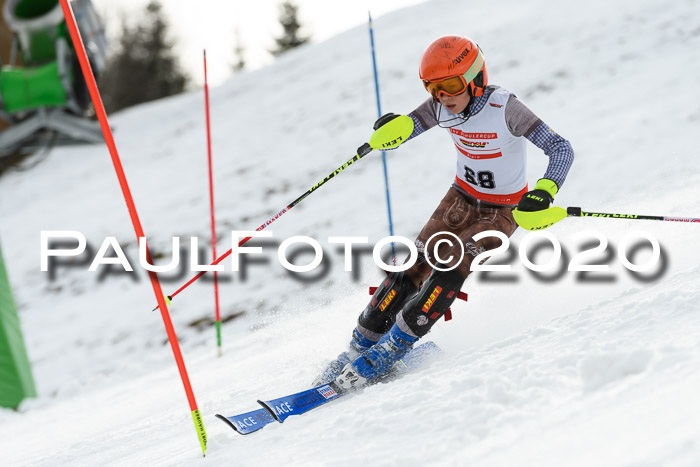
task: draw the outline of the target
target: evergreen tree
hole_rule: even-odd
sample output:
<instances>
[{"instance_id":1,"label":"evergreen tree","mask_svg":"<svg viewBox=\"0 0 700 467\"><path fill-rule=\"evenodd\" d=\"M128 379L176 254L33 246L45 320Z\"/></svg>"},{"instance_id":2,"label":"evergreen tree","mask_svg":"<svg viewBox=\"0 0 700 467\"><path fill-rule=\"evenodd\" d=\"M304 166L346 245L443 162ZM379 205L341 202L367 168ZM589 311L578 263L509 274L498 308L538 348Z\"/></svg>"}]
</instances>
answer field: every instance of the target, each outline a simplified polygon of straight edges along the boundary
<instances>
[{"instance_id":1,"label":"evergreen tree","mask_svg":"<svg viewBox=\"0 0 700 467\"><path fill-rule=\"evenodd\" d=\"M235 30L235 37L236 45L234 49L234 53L236 61L232 66L232 71L235 73L239 73L245 69L246 63L244 54L245 50L241 43L240 34L240 28L237 26Z\"/></svg>"},{"instance_id":2,"label":"evergreen tree","mask_svg":"<svg viewBox=\"0 0 700 467\"><path fill-rule=\"evenodd\" d=\"M299 35L299 29L302 27L298 19L298 7L292 1L286 1L279 5L280 12L279 21L283 28L283 35L275 40L276 44L276 48L270 51L274 56L278 56L286 51L306 43L310 41L310 37L303 37Z\"/></svg>"},{"instance_id":3,"label":"evergreen tree","mask_svg":"<svg viewBox=\"0 0 700 467\"><path fill-rule=\"evenodd\" d=\"M164 17L161 4L157 0L153 0L146 6L144 14L139 23L130 27L123 18L118 50L112 55L100 79L100 85L107 110L111 112L141 103L181 93L188 84L188 77L182 70L172 49L174 44L168 37L168 25Z\"/></svg>"}]
</instances>

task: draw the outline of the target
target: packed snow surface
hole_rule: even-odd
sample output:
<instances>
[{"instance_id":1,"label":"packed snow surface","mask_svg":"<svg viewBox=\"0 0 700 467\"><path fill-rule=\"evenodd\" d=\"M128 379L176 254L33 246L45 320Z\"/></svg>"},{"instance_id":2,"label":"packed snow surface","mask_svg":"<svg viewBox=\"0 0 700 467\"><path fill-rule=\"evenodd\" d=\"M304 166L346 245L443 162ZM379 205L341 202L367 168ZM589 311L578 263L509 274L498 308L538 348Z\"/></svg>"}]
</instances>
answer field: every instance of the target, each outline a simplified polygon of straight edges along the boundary
<instances>
[{"instance_id":1,"label":"packed snow surface","mask_svg":"<svg viewBox=\"0 0 700 467\"><path fill-rule=\"evenodd\" d=\"M273 243L295 235L309 235L323 244L327 270L296 279L276 262L276 243L263 247L265 264L251 263L245 278L227 271L222 278L223 355L217 358L212 282L202 279L177 296L170 311L209 438L207 457L202 459L187 401L163 326L147 276L138 265L138 247L107 150L99 145L56 149L32 169L11 171L0 178L0 235L39 394L16 411L0 410L0 464L5 465L369 465L700 466L700 253L698 225L621 219L565 219L548 230L563 245L560 273L533 274L517 257L518 245L531 234L521 230L512 237L511 273L474 274L463 287L470 300L453 305L454 320L438 324L428 336L446 351L432 366L242 438L214 416L254 410L257 401L306 389L321 367L346 346L356 319L368 300L367 290L384 276L365 253L352 273L344 271L342 251L327 241L330 236L367 236L372 244L388 234L381 155L369 155L337 176L269 227ZM486 7L459 0L435 0L379 17L374 22L383 110L407 114L427 98L416 72L426 45L443 34L465 34L477 40L486 56L490 82L513 90L535 113L573 144L577 159L555 203L599 212L700 217L698 126L700 122L700 3L696 0L637 0L570 2L508 0ZM327 41L295 49L264 69L238 75L211 91L213 144L219 254L231 247L231 230L253 230L355 154L355 149L370 137L376 107L367 29L360 26ZM167 263L175 236L186 246L193 235L208 249L210 232L203 93L197 91L133 108L109 117L149 244ZM396 235L414 238L454 178L454 150L443 129L434 129L387 155ZM40 231L73 230L84 233L94 255L106 237L115 237L137 269L132 275L104 266L89 273L90 255L74 266L59 266L54 277L40 270ZM588 260L610 265L609 272L567 273L565 264L596 235L607 238L607 251ZM635 264L645 263L652 249L623 247L640 230L661 244L661 262L649 272L634 274L621 264L621 249ZM547 157L530 144L529 179L532 184L545 172ZM162 273L166 294L178 289L192 274ZM547 262L547 249L532 260Z\"/></svg>"}]
</instances>

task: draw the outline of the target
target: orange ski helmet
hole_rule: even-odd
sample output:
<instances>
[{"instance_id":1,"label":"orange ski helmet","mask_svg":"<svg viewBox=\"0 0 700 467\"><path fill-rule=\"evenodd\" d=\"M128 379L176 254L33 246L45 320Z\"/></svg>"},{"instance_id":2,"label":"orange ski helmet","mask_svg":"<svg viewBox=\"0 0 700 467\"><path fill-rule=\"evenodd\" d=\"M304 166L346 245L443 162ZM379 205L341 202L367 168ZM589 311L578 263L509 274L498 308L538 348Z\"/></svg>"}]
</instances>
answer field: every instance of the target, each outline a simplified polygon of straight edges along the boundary
<instances>
[{"instance_id":1,"label":"orange ski helmet","mask_svg":"<svg viewBox=\"0 0 700 467\"><path fill-rule=\"evenodd\" d=\"M426 88L436 97L436 93L428 87L430 83L438 83L449 78L459 77L464 87L459 92L463 92L465 87L473 98L483 95L484 89L488 83L488 78L483 55L477 44L469 38L461 36L446 36L433 41L426 49L421 60L419 74ZM440 90L439 91L451 95L457 94Z\"/></svg>"}]
</instances>

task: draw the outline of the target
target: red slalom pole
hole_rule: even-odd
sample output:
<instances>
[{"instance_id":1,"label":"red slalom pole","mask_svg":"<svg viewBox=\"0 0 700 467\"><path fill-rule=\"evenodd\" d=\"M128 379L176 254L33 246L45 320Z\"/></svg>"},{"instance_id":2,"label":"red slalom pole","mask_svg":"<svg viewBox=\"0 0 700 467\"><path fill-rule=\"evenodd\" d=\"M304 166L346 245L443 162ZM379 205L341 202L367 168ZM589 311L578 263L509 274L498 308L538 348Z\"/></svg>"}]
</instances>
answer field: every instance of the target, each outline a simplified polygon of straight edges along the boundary
<instances>
[{"instance_id":1,"label":"red slalom pole","mask_svg":"<svg viewBox=\"0 0 700 467\"><path fill-rule=\"evenodd\" d=\"M216 231L213 183L212 153L211 144L210 113L208 83L206 49L203 53L204 75L205 109L206 109L206 125L209 175L211 226L211 238L213 261L217 260L216 244L217 240ZM213 270L214 280L215 310L218 356L222 356L221 325L218 280L218 272Z\"/></svg>"},{"instance_id":2,"label":"red slalom pole","mask_svg":"<svg viewBox=\"0 0 700 467\"><path fill-rule=\"evenodd\" d=\"M104 136L135 231L138 240L145 237L112 134L104 107L85 49L72 9L68 0L60 0L61 5L75 50ZM173 327L159 280L155 272L149 271L148 273L161 313L169 340L185 390L193 419L203 454L205 456L207 438L202 418L198 409L181 352L176 334ZM146 252L148 263L154 264L147 246Z\"/></svg>"}]
</instances>

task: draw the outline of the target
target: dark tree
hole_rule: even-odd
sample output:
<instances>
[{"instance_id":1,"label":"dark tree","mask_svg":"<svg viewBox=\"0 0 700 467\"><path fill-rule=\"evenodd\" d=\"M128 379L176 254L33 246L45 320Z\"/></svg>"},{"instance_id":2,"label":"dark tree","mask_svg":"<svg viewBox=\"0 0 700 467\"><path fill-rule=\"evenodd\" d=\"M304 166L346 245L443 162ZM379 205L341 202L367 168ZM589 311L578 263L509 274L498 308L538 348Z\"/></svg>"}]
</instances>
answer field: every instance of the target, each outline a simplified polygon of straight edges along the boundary
<instances>
[{"instance_id":1,"label":"dark tree","mask_svg":"<svg viewBox=\"0 0 700 467\"><path fill-rule=\"evenodd\" d=\"M161 4L156 0L152 0L146 7L143 16L135 26L129 26L123 18L118 50L112 55L100 79L100 85L107 110L111 112L141 103L177 94L185 90L188 83L188 77L182 70L173 51L174 42L168 38L168 24L163 14Z\"/></svg>"},{"instance_id":2,"label":"dark tree","mask_svg":"<svg viewBox=\"0 0 700 467\"><path fill-rule=\"evenodd\" d=\"M240 31L239 27L236 27L235 32L235 37L236 45L234 49L235 62L232 66L232 70L234 73L238 73L244 70L246 65L245 56L245 50L241 42L240 35Z\"/></svg>"},{"instance_id":3,"label":"dark tree","mask_svg":"<svg viewBox=\"0 0 700 467\"><path fill-rule=\"evenodd\" d=\"M279 21L283 28L283 35L275 40L276 44L276 48L270 51L275 57L287 51L310 41L310 37L303 37L299 35L299 31L302 26L299 22L298 17L298 7L290 1L286 1L279 5L280 12Z\"/></svg>"}]
</instances>

